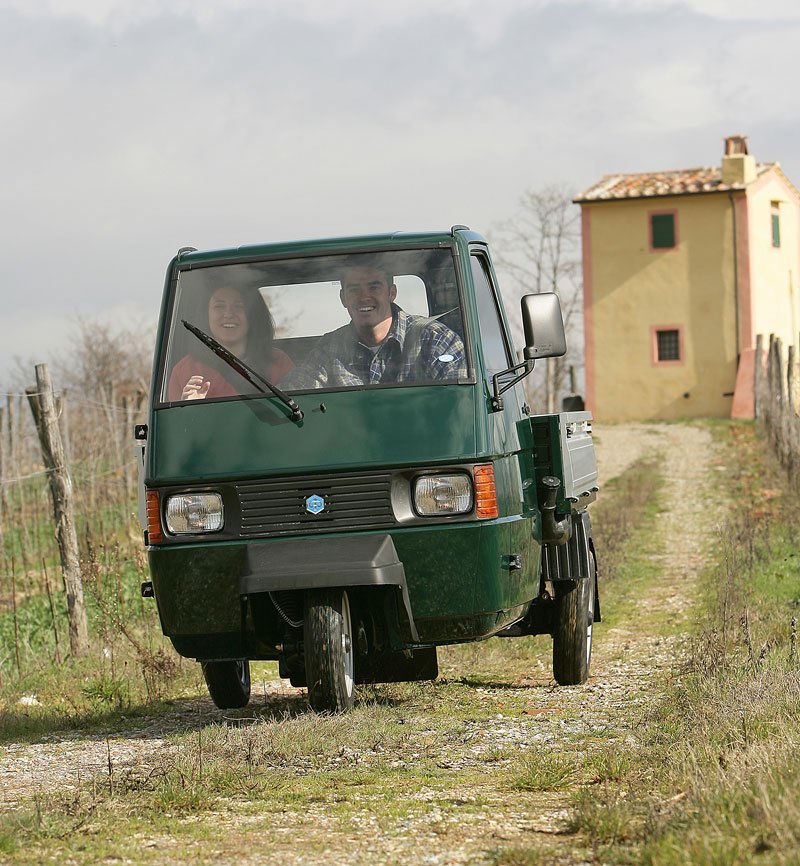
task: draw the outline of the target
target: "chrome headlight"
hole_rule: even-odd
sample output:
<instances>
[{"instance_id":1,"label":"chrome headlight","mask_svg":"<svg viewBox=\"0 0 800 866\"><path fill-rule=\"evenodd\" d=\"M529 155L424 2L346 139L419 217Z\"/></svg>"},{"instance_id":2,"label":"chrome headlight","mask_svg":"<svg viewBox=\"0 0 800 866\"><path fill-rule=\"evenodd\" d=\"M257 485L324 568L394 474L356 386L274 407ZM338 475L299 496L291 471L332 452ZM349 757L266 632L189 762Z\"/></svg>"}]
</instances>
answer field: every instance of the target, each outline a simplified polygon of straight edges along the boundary
<instances>
[{"instance_id":1,"label":"chrome headlight","mask_svg":"<svg viewBox=\"0 0 800 866\"><path fill-rule=\"evenodd\" d=\"M222 498L219 493L197 493L171 495L166 501L166 525L169 532L175 534L190 534L219 531L223 525L223 509Z\"/></svg>"},{"instance_id":2,"label":"chrome headlight","mask_svg":"<svg viewBox=\"0 0 800 866\"><path fill-rule=\"evenodd\" d=\"M424 516L441 516L466 513L472 510L473 504L473 493L471 479L467 474L459 473L457 474L427 475L418 477L414 484L413 495L414 505L419 515Z\"/></svg>"}]
</instances>

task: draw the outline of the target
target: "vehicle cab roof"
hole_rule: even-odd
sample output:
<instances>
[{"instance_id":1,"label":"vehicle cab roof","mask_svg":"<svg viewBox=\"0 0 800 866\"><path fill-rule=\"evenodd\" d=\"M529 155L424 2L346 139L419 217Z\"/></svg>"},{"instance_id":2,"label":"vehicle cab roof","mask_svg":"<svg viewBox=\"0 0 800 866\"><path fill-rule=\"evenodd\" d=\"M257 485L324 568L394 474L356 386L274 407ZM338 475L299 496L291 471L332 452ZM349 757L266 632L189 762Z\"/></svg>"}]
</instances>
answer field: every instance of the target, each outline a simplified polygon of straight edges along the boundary
<instances>
[{"instance_id":1,"label":"vehicle cab roof","mask_svg":"<svg viewBox=\"0 0 800 866\"><path fill-rule=\"evenodd\" d=\"M399 232L331 238L296 240L201 251L186 246L179 251L175 260L183 267L220 262L243 261L276 257L379 251L387 249L417 248L421 246L451 246L459 240L463 243L487 241L482 235L463 226L453 226L449 231Z\"/></svg>"}]
</instances>

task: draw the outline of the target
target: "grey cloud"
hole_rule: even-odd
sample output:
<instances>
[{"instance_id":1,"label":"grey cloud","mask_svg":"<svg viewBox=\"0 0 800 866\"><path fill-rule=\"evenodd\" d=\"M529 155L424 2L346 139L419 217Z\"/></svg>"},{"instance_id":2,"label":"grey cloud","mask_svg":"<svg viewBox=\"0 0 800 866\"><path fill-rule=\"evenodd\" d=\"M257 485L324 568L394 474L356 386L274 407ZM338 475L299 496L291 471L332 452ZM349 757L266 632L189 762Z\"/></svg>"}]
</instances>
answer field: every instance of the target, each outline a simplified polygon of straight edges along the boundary
<instances>
[{"instance_id":1,"label":"grey cloud","mask_svg":"<svg viewBox=\"0 0 800 866\"><path fill-rule=\"evenodd\" d=\"M207 20L166 12L128 21L124 26L104 26L76 18L32 17L0 9L0 96L0 108L4 198L0 221L6 243L0 262L0 284L11 288L15 315L32 321L45 304L49 315L88 315L128 303L155 317L166 263L179 245L214 246L294 237L469 223L484 231L513 212L522 189L562 181L578 191L609 171L676 167L717 161L725 133L748 132L757 159L780 160L790 177L800 181L800 156L788 110L794 105L792 64L799 26L796 22L723 20L679 4L652 4L638 11L620 3L509 4L490 30L450 6L431 12L419 5L403 20L367 20L343 9L325 21L254 4ZM8 337L0 341L0 378L8 364ZM50 336L40 342L43 355L55 344Z\"/></svg>"}]
</instances>

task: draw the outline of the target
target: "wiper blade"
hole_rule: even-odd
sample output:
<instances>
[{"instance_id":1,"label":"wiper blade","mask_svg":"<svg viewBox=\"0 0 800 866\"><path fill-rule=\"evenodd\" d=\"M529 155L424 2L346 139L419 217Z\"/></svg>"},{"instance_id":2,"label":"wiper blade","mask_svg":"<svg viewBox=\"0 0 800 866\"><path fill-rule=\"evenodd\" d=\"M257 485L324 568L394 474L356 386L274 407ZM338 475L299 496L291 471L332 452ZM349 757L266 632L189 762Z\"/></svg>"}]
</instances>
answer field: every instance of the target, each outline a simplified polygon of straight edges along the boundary
<instances>
[{"instance_id":1,"label":"wiper blade","mask_svg":"<svg viewBox=\"0 0 800 866\"><path fill-rule=\"evenodd\" d=\"M304 414L296 402L284 392L250 367L243 361L210 336L185 320L181 320L183 325L214 353L262 393L266 394L271 392L275 396L291 410L291 420L298 422L303 419Z\"/></svg>"}]
</instances>

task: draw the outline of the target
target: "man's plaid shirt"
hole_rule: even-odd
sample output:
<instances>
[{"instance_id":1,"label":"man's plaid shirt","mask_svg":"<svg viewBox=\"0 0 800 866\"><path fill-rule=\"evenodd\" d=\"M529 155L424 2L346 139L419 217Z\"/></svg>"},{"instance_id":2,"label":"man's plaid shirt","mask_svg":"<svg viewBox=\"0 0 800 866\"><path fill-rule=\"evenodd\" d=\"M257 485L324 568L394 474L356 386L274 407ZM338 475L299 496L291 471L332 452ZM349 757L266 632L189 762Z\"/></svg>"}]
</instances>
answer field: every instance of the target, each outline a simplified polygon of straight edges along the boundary
<instances>
[{"instance_id":1,"label":"man's plaid shirt","mask_svg":"<svg viewBox=\"0 0 800 866\"><path fill-rule=\"evenodd\" d=\"M465 348L461 338L450 328L434 319L407 314L392 303L393 319L390 331L375 353L360 342L352 323L323 335L302 364L290 371L280 384L283 388L296 389L369 385L387 382L438 381L465 378L467 374Z\"/></svg>"}]
</instances>

